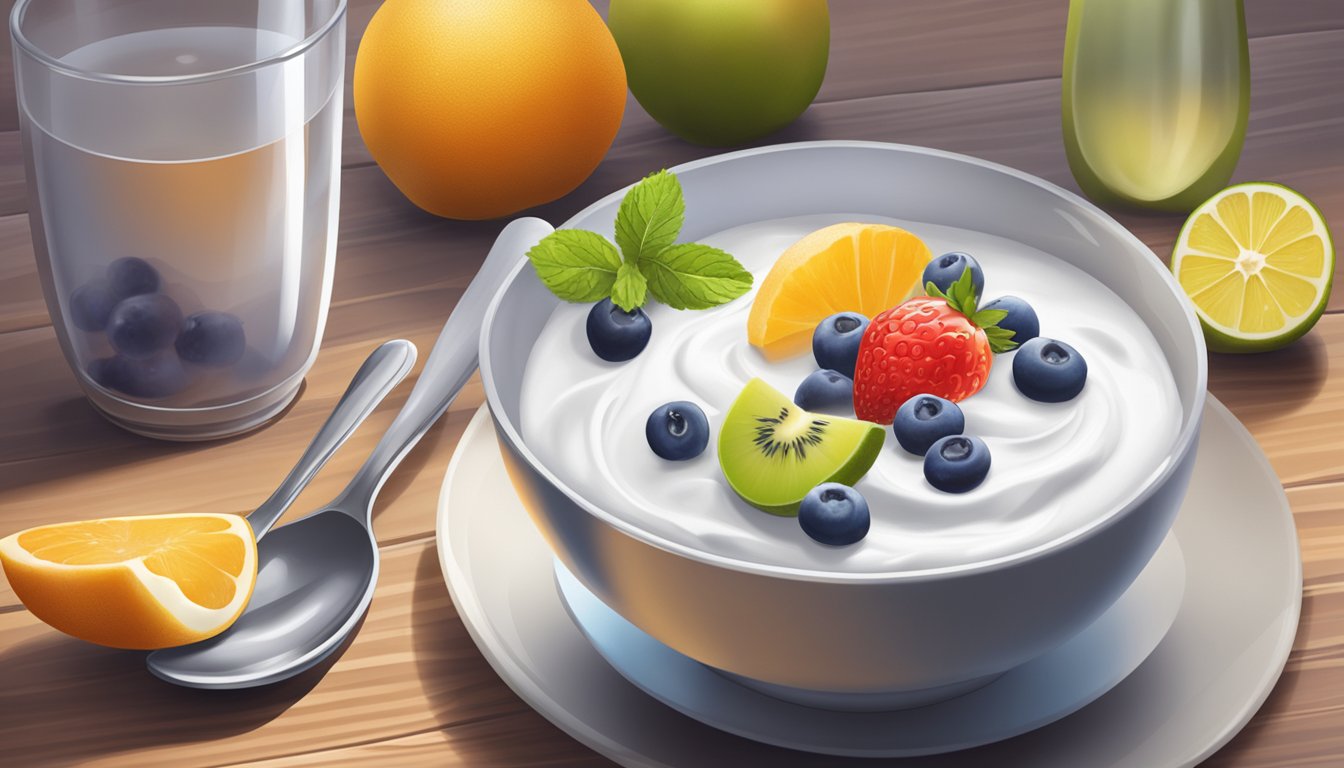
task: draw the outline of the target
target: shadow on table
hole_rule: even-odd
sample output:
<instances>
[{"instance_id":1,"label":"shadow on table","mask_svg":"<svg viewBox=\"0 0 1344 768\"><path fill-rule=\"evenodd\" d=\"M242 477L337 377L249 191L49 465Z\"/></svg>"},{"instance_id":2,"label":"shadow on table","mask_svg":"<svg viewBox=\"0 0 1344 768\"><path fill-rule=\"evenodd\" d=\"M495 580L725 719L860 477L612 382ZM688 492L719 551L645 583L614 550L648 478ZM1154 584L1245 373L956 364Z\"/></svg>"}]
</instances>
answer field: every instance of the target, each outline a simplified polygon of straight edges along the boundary
<instances>
[{"instance_id":1,"label":"shadow on table","mask_svg":"<svg viewBox=\"0 0 1344 768\"><path fill-rule=\"evenodd\" d=\"M1315 331L1309 333L1284 349L1272 352L1242 355L1209 353L1210 391L1232 409L1249 428L1265 418L1279 418L1312 402L1324 387L1329 373L1328 355L1325 343Z\"/></svg>"},{"instance_id":2,"label":"shadow on table","mask_svg":"<svg viewBox=\"0 0 1344 768\"><path fill-rule=\"evenodd\" d=\"M404 458L379 491L374 510L375 532L377 532L376 523L379 516L416 482L435 455L434 447L444 437L445 425L454 414L450 413L436 422ZM434 470L441 475L443 470L440 466Z\"/></svg>"},{"instance_id":3,"label":"shadow on table","mask_svg":"<svg viewBox=\"0 0 1344 768\"><path fill-rule=\"evenodd\" d=\"M7 445L0 450L0 493L38 483L57 481L65 477L128 465L165 456L197 453L249 437L284 419L306 394L307 382L305 378L295 397L285 409L260 427L234 437L198 442L177 442L157 440L132 433L108 422L83 395L62 400L44 409L40 416L15 426L16 432L5 436ZM6 462L6 460L43 456L48 457L75 451L79 453L60 460ZM0 381L0 400L7 396L7 386Z\"/></svg>"},{"instance_id":4,"label":"shadow on table","mask_svg":"<svg viewBox=\"0 0 1344 768\"><path fill-rule=\"evenodd\" d=\"M537 733L501 733L498 738L486 735L494 729L481 723L506 716L529 715L540 721L496 674L477 648L455 610L443 579L436 548L430 547L423 554L418 564L412 602L412 639L417 672L434 716L451 742L454 756L465 765L497 765L520 764L520 754L528 751L528 744L541 738ZM539 754L536 763L554 762L555 755ZM575 746L574 752L579 755L588 750ZM543 739L554 747L556 741Z\"/></svg>"},{"instance_id":5,"label":"shadow on table","mask_svg":"<svg viewBox=\"0 0 1344 768\"><path fill-rule=\"evenodd\" d=\"M175 686L157 679L145 668L144 653L98 647L52 632L0 651L0 740L5 758L22 758L16 765L71 765L97 756L183 743L202 743L202 755L209 754L208 742L255 730L274 719L308 693L349 647L349 640L322 664L293 679L265 687L242 690L199 690Z\"/></svg>"}]
</instances>

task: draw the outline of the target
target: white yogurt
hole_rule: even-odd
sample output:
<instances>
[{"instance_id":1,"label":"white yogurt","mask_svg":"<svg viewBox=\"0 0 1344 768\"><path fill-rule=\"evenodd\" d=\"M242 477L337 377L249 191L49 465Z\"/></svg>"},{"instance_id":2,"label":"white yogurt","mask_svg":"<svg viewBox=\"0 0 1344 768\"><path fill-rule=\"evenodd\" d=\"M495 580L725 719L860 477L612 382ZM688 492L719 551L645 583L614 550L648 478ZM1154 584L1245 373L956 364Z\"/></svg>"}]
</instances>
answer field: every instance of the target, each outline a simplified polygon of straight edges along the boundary
<instances>
[{"instance_id":1,"label":"white yogurt","mask_svg":"<svg viewBox=\"0 0 1344 768\"><path fill-rule=\"evenodd\" d=\"M771 363L747 342L746 324L754 291L725 306L705 311L677 311L651 302L652 338L647 348L631 362L606 364L591 351L584 332L589 305L563 304L556 309L531 352L522 387L521 424L525 443L568 487L605 510L659 536L699 550L749 562L826 571L867 572L912 571L980 562L1030 549L1067 534L1129 500L1164 466L1181 424L1177 390L1161 350L1142 320L1113 292L1079 269L1021 243L956 228L866 216L823 215L764 221L702 239L735 255L760 283L779 254L806 233L839 221L869 221L899 225L921 237L935 254L957 249L972 253L985 269L987 298L1011 293L1027 300L1038 312L1043 335L1070 343L1085 357L1090 371L1083 392L1069 403L1041 404L1023 397L1012 382L1012 353L996 355L985 389L961 403L968 433L980 436L990 449L993 465L983 485L963 495L940 493L924 481L921 458L903 451L890 432L874 468L855 486L870 503L873 523L866 539L842 549L820 545L804 534L796 520L763 513L736 497L716 460L717 431L728 408L749 378L760 377L791 398L800 381L816 367L811 355ZM644 433L646 418L659 405L676 399L700 403L711 424L710 447L700 456L684 463L661 460L649 449Z\"/></svg>"}]
</instances>

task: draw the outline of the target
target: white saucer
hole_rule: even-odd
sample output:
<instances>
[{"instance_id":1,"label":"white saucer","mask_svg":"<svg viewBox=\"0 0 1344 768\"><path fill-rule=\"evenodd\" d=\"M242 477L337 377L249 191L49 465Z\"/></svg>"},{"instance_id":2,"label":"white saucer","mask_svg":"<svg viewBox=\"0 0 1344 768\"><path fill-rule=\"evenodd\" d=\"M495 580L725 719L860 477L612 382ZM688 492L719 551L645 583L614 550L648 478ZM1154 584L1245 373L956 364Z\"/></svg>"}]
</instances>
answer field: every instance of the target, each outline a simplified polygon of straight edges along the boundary
<instances>
[{"instance_id":1,"label":"white saucer","mask_svg":"<svg viewBox=\"0 0 1344 768\"><path fill-rule=\"evenodd\" d=\"M619 634L597 629L585 614L600 615L601 604L585 605L581 587L571 595L591 632L628 674L684 710L760 739L791 732L791 744L810 749L911 746L919 728L937 732L942 744L980 742L997 727L1004 737L1059 716L1105 690L1134 663L1153 626L1164 627L1162 606L1180 603L1172 628L1136 671L1088 706L1046 727L976 749L929 757L880 760L833 757L766 745L684 717L642 691L609 665L569 617L556 587L550 552L514 495L503 468L487 413L482 408L466 431L446 476L437 520L440 561L458 611L480 649L499 674L525 701L578 740L621 764L645 766L835 766L889 763L902 766L1156 766L1193 764L1212 753L1243 726L1267 696L1285 663L1296 630L1301 592L1301 570L1295 531L1280 484L1252 439L1223 406L1210 398L1191 490L1173 531L1180 552L1169 541L1154 565L1100 624L1134 609L1140 595L1151 602L1140 628L1106 652L1094 645L1077 644L1075 659L1110 659L1107 671L1075 669L1066 675L1028 676L1026 666L959 700L897 713L838 713L786 704L743 688L665 649L704 689L676 675L628 660L659 646L631 627L634 650L611 642ZM1179 573L1182 554L1185 562L1184 600L1172 594L1148 596ZM771 711L726 718L719 696ZM781 719L783 728L771 728L765 713Z\"/></svg>"}]
</instances>

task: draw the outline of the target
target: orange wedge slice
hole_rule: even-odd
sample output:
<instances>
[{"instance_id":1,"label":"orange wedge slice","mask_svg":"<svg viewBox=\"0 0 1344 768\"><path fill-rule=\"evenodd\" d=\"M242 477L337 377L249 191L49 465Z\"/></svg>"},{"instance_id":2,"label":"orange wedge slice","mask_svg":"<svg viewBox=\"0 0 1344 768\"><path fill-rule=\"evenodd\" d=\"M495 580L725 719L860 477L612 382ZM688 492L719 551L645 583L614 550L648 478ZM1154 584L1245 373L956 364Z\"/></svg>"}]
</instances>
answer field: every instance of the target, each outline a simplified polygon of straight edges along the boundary
<instances>
[{"instance_id":1,"label":"orange wedge slice","mask_svg":"<svg viewBox=\"0 0 1344 768\"><path fill-rule=\"evenodd\" d=\"M871 317L902 302L919 291L921 274L933 255L921 239L905 230L882 224L842 223L820 229L799 240L782 254L758 289L748 320L748 341L774 360L807 351L816 325L837 312L852 311Z\"/></svg>"},{"instance_id":2,"label":"orange wedge slice","mask_svg":"<svg viewBox=\"0 0 1344 768\"><path fill-rule=\"evenodd\" d=\"M233 623L245 607L255 585L257 566L256 542L249 524L241 516L226 514L179 514L114 518L36 527L0 540L0 563L17 596L35 616L58 630L87 641L112 647L147 650L187 644L215 636Z\"/></svg>"}]
</instances>

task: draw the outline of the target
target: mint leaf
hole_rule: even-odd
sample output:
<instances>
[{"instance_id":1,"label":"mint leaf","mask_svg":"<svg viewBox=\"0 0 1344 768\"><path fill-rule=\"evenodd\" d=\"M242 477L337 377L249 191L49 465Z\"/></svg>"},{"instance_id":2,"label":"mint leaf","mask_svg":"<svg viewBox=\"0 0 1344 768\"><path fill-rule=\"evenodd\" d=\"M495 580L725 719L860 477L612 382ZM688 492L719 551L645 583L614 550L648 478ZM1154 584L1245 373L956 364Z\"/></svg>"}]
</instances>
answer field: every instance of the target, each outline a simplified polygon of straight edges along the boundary
<instances>
[{"instance_id":1,"label":"mint leaf","mask_svg":"<svg viewBox=\"0 0 1344 768\"><path fill-rule=\"evenodd\" d=\"M728 302L746 293L753 284L753 276L727 252L702 244L690 243L675 245L640 259L638 266L648 281L648 289L658 301L676 309L704 309Z\"/></svg>"},{"instance_id":2,"label":"mint leaf","mask_svg":"<svg viewBox=\"0 0 1344 768\"><path fill-rule=\"evenodd\" d=\"M630 312L645 303L647 291L647 281L634 262L625 262L620 267L611 291L611 298L614 304L626 312Z\"/></svg>"},{"instance_id":3,"label":"mint leaf","mask_svg":"<svg viewBox=\"0 0 1344 768\"><path fill-rule=\"evenodd\" d=\"M595 302L607 297L611 292L621 265L620 255L613 244L599 234L583 230L561 229L548 235L530 249L527 255L539 277L549 290L562 300L575 303Z\"/></svg>"},{"instance_id":4,"label":"mint leaf","mask_svg":"<svg viewBox=\"0 0 1344 768\"><path fill-rule=\"evenodd\" d=\"M685 210L684 198L680 184L674 175L664 170L648 176L633 187L625 196L620 205L615 223L615 239L626 262L638 263L640 259L651 256L673 244L683 225Z\"/></svg>"}]
</instances>

